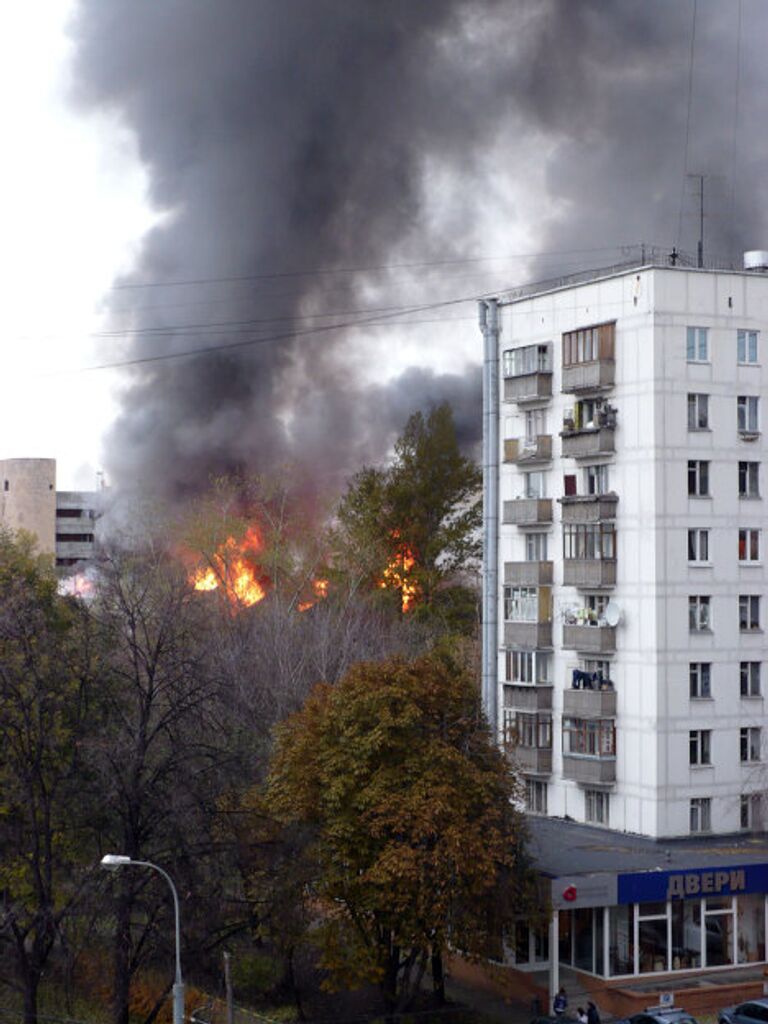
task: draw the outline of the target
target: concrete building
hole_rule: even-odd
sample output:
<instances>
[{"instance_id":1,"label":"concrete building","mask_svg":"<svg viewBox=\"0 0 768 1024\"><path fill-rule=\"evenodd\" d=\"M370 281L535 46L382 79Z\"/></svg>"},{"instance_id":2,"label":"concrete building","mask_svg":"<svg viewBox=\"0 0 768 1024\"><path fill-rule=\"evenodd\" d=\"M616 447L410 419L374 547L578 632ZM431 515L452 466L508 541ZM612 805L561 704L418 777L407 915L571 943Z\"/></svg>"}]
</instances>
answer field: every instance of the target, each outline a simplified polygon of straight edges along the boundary
<instances>
[{"instance_id":1,"label":"concrete building","mask_svg":"<svg viewBox=\"0 0 768 1024\"><path fill-rule=\"evenodd\" d=\"M766 554L768 510L764 396L768 377L768 276L758 255L749 271L721 271L657 264L618 268L519 291L481 305L486 345L485 413L488 562L486 568L484 700L504 744L524 775L529 812L558 820L541 849L539 868L552 880L553 922L549 937L551 984L557 981L558 963L598 977L709 971L765 960L767 849L753 861L738 850L763 828L768 771ZM601 864L599 880L589 862L554 863L555 853L579 848L595 828L647 837L642 858L628 856L621 844ZM709 837L737 833L746 838L719 850ZM674 872L661 883L671 839L676 843ZM626 873L651 872L645 882L621 880ZM685 863L689 844L699 852Z\"/></svg>"},{"instance_id":2,"label":"concrete building","mask_svg":"<svg viewBox=\"0 0 768 1024\"><path fill-rule=\"evenodd\" d=\"M36 535L40 551L55 555L57 566L63 568L72 567L93 557L95 525L100 507L100 492L80 492L56 491L56 463L54 459L8 459L0 461L0 525L15 530L22 529Z\"/></svg>"}]
</instances>

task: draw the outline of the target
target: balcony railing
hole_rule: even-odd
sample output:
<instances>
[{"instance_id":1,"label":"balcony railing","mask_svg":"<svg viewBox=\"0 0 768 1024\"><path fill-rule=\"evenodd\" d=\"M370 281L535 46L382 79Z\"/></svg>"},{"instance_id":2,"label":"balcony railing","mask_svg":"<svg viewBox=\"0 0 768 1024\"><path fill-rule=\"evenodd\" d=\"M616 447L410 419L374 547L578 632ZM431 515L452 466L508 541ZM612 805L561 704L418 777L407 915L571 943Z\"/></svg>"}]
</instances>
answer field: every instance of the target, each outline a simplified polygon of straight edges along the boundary
<instances>
[{"instance_id":1,"label":"balcony railing","mask_svg":"<svg viewBox=\"0 0 768 1024\"><path fill-rule=\"evenodd\" d=\"M509 742L506 746L506 752L517 762L522 772L539 775L549 775L552 771L552 748L522 747Z\"/></svg>"},{"instance_id":2,"label":"balcony railing","mask_svg":"<svg viewBox=\"0 0 768 1024\"><path fill-rule=\"evenodd\" d=\"M616 648L616 627L586 624L567 624L563 625L563 636L562 647L587 653L603 653L614 652Z\"/></svg>"},{"instance_id":3,"label":"balcony railing","mask_svg":"<svg viewBox=\"0 0 768 1024\"><path fill-rule=\"evenodd\" d=\"M616 561L605 559L566 559L563 563L563 584L583 588L597 588L615 586L616 582Z\"/></svg>"},{"instance_id":4,"label":"balcony railing","mask_svg":"<svg viewBox=\"0 0 768 1024\"><path fill-rule=\"evenodd\" d=\"M590 427L571 430L565 430L560 433L562 444L562 456L572 458L585 458L615 453L615 429L611 427Z\"/></svg>"},{"instance_id":5,"label":"balcony railing","mask_svg":"<svg viewBox=\"0 0 768 1024\"><path fill-rule=\"evenodd\" d=\"M521 561L504 563L504 583L508 585L551 585L553 580L553 563L549 561Z\"/></svg>"},{"instance_id":6,"label":"balcony railing","mask_svg":"<svg viewBox=\"0 0 768 1024\"><path fill-rule=\"evenodd\" d=\"M552 710L552 696L553 688L551 684L504 684L504 707L526 712L547 711Z\"/></svg>"},{"instance_id":7,"label":"balcony railing","mask_svg":"<svg viewBox=\"0 0 768 1024\"><path fill-rule=\"evenodd\" d=\"M514 377L507 377L504 381L504 400L520 403L548 398L552 397L552 373L541 371Z\"/></svg>"},{"instance_id":8,"label":"balcony railing","mask_svg":"<svg viewBox=\"0 0 768 1024\"><path fill-rule=\"evenodd\" d=\"M611 493L600 495L581 495L565 496L557 499L562 508L561 516L563 524L594 523L615 519L618 500L618 495Z\"/></svg>"},{"instance_id":9,"label":"balcony railing","mask_svg":"<svg viewBox=\"0 0 768 1024\"><path fill-rule=\"evenodd\" d=\"M562 391L568 393L575 393L612 387L615 382L615 361L611 358L600 358L592 361L562 366Z\"/></svg>"},{"instance_id":10,"label":"balcony railing","mask_svg":"<svg viewBox=\"0 0 768 1024\"><path fill-rule=\"evenodd\" d=\"M552 435L539 435L533 438L511 439L506 439L504 443L504 461L508 463L520 464L531 464L550 461L552 457Z\"/></svg>"},{"instance_id":11,"label":"balcony railing","mask_svg":"<svg viewBox=\"0 0 768 1024\"><path fill-rule=\"evenodd\" d=\"M584 783L611 783L616 781L616 763L615 756L596 756L568 754L563 753L563 778Z\"/></svg>"},{"instance_id":12,"label":"balcony railing","mask_svg":"<svg viewBox=\"0 0 768 1024\"><path fill-rule=\"evenodd\" d=\"M506 647L533 649L550 649L552 645L552 621L533 622L517 621L505 621L504 626L504 642Z\"/></svg>"},{"instance_id":13,"label":"balcony railing","mask_svg":"<svg viewBox=\"0 0 768 1024\"><path fill-rule=\"evenodd\" d=\"M546 498L521 498L510 501L504 501L503 506L503 523L524 526L524 525L547 524L552 523L552 499Z\"/></svg>"},{"instance_id":14,"label":"balcony railing","mask_svg":"<svg viewBox=\"0 0 768 1024\"><path fill-rule=\"evenodd\" d=\"M616 690L611 689L583 689L568 688L563 691L563 714L579 718L610 718L616 716L617 700Z\"/></svg>"}]
</instances>

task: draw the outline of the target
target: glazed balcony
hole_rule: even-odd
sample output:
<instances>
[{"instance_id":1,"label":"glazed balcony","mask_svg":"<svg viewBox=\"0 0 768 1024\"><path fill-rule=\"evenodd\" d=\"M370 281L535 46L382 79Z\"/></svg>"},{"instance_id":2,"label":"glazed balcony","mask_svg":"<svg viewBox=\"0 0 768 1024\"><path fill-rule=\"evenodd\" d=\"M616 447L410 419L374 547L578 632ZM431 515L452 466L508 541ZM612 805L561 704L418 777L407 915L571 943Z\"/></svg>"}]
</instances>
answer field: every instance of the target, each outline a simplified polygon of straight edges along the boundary
<instances>
[{"instance_id":1,"label":"glazed balcony","mask_svg":"<svg viewBox=\"0 0 768 1024\"><path fill-rule=\"evenodd\" d=\"M568 430L564 430L560 433L562 448L562 456L577 459L593 457L615 453L615 428L607 426L599 426Z\"/></svg>"},{"instance_id":2,"label":"glazed balcony","mask_svg":"<svg viewBox=\"0 0 768 1024\"><path fill-rule=\"evenodd\" d=\"M504 621L504 645L513 648L540 649L550 649L552 645L552 621L531 622L527 621Z\"/></svg>"},{"instance_id":3,"label":"glazed balcony","mask_svg":"<svg viewBox=\"0 0 768 1024\"><path fill-rule=\"evenodd\" d=\"M524 712L551 711L552 707L552 696L553 688L551 684L504 684L504 707Z\"/></svg>"},{"instance_id":4,"label":"glazed balcony","mask_svg":"<svg viewBox=\"0 0 768 1024\"><path fill-rule=\"evenodd\" d=\"M615 756L607 757L568 754L564 753L562 770L563 778L582 783L602 784L613 783L616 779L616 763Z\"/></svg>"},{"instance_id":5,"label":"glazed balcony","mask_svg":"<svg viewBox=\"0 0 768 1024\"><path fill-rule=\"evenodd\" d=\"M504 401L511 401L521 404L528 402L551 398L552 394L552 373L540 371L518 376L504 378Z\"/></svg>"},{"instance_id":6,"label":"glazed balcony","mask_svg":"<svg viewBox=\"0 0 768 1024\"><path fill-rule=\"evenodd\" d=\"M588 653L610 653L616 651L616 628L605 625L581 624L582 623L570 624L566 623L563 627L563 633L562 644L563 648Z\"/></svg>"},{"instance_id":7,"label":"glazed balcony","mask_svg":"<svg viewBox=\"0 0 768 1024\"><path fill-rule=\"evenodd\" d=\"M581 495L565 496L558 499L562 509L561 516L563 524L595 523L615 519L618 500L618 495L611 493L600 495Z\"/></svg>"},{"instance_id":8,"label":"glazed balcony","mask_svg":"<svg viewBox=\"0 0 768 1024\"><path fill-rule=\"evenodd\" d=\"M611 358L600 358L595 360L563 366L561 390L566 393L578 393L611 388L615 382L615 360Z\"/></svg>"},{"instance_id":9,"label":"glazed balcony","mask_svg":"<svg viewBox=\"0 0 768 1024\"><path fill-rule=\"evenodd\" d=\"M503 502L503 523L522 526L552 523L552 499L546 498L520 498Z\"/></svg>"},{"instance_id":10,"label":"glazed balcony","mask_svg":"<svg viewBox=\"0 0 768 1024\"><path fill-rule=\"evenodd\" d=\"M563 563L563 584L584 589L611 587L616 585L616 561L605 559L565 559Z\"/></svg>"},{"instance_id":11,"label":"glazed balcony","mask_svg":"<svg viewBox=\"0 0 768 1024\"><path fill-rule=\"evenodd\" d=\"M584 719L591 718L612 718L616 716L617 700L616 691L608 686L603 689L568 688L563 691L563 715Z\"/></svg>"},{"instance_id":12,"label":"glazed balcony","mask_svg":"<svg viewBox=\"0 0 768 1024\"><path fill-rule=\"evenodd\" d=\"M553 576L553 563L549 561L521 561L504 563L504 583L510 585L526 585L535 586L552 584Z\"/></svg>"},{"instance_id":13,"label":"glazed balcony","mask_svg":"<svg viewBox=\"0 0 768 1024\"><path fill-rule=\"evenodd\" d=\"M552 435L537 435L536 437L507 439L504 442L504 462L519 465L526 465L547 462L552 459Z\"/></svg>"}]
</instances>

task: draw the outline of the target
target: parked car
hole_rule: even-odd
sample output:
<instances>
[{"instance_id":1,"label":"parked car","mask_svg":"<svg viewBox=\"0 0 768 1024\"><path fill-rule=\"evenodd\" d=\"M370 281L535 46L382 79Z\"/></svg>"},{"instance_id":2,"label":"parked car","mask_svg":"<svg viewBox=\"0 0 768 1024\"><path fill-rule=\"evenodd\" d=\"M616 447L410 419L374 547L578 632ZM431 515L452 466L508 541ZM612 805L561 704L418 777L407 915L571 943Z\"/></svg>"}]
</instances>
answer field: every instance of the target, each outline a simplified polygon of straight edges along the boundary
<instances>
[{"instance_id":1,"label":"parked car","mask_svg":"<svg viewBox=\"0 0 768 1024\"><path fill-rule=\"evenodd\" d=\"M768 999L758 998L720 1010L718 1014L719 1024L768 1024Z\"/></svg>"},{"instance_id":2,"label":"parked car","mask_svg":"<svg viewBox=\"0 0 768 1024\"><path fill-rule=\"evenodd\" d=\"M667 1009L659 1007L649 1007L643 1012L636 1014L615 1023L618 1024L698 1024L695 1018L686 1011L680 1008L673 1008ZM768 1016L764 1023L768 1024Z\"/></svg>"}]
</instances>

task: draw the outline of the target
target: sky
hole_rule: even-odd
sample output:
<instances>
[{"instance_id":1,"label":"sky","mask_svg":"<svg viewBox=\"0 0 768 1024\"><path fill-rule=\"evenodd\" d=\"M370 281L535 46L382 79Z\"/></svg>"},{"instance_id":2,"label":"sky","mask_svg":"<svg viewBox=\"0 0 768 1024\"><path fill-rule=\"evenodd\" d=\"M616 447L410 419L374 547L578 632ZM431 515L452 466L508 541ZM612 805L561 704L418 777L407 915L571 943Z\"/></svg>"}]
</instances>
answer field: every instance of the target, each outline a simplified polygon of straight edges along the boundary
<instances>
[{"instance_id":1,"label":"sky","mask_svg":"<svg viewBox=\"0 0 768 1024\"><path fill-rule=\"evenodd\" d=\"M13 145L2 178L4 300L0 456L55 456L61 487L92 487L100 469L114 486L178 500L203 490L221 472L269 473L288 464L318 489L337 489L363 463L384 460L409 413L444 399L453 404L461 439L471 449L481 430L476 298L581 267L614 263L639 242L696 249L696 173L707 175L706 252L734 260L744 248L768 247L767 71L762 55L768 12L761 0L361 0L155 0L41 0L4 12L1 110Z\"/></svg>"}]
</instances>

